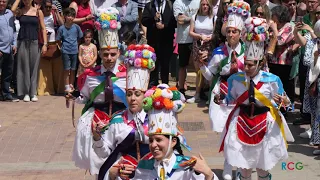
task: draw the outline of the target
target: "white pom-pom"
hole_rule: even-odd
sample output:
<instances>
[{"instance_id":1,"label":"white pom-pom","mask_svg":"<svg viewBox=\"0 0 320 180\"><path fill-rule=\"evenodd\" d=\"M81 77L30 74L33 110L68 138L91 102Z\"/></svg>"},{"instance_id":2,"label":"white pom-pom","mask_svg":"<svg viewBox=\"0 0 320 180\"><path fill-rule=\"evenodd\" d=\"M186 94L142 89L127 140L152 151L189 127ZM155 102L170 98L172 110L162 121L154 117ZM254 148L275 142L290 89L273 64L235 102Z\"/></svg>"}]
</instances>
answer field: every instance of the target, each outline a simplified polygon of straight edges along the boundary
<instances>
[{"instance_id":1,"label":"white pom-pom","mask_svg":"<svg viewBox=\"0 0 320 180\"><path fill-rule=\"evenodd\" d=\"M162 92L162 96L165 98L172 99L173 95L172 91L168 89L163 89Z\"/></svg>"}]
</instances>

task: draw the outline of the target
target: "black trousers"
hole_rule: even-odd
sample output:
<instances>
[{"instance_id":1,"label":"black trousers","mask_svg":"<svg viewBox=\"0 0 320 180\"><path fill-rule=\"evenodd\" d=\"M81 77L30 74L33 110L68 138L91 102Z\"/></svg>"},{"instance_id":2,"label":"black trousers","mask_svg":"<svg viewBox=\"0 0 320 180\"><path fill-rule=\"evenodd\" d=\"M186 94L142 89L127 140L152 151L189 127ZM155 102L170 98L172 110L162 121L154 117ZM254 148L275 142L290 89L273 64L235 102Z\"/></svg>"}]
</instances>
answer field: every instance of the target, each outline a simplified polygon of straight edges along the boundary
<instances>
[{"instance_id":1,"label":"black trousers","mask_svg":"<svg viewBox=\"0 0 320 180\"><path fill-rule=\"evenodd\" d=\"M171 57L173 54L173 42L161 42L154 44L150 44L155 50L157 58L155 65L155 70L150 73L150 78L149 85L150 87L155 86L159 84L159 77L158 79L159 69L160 69L162 83L168 84L169 82L169 73L170 61Z\"/></svg>"},{"instance_id":2,"label":"black trousers","mask_svg":"<svg viewBox=\"0 0 320 180\"><path fill-rule=\"evenodd\" d=\"M1 76L1 83L2 93L3 97L5 97L11 94L9 89L10 87L11 82L12 78L14 63L14 61L12 53L7 54L2 52L2 56L0 58L0 69L2 69Z\"/></svg>"},{"instance_id":3,"label":"black trousers","mask_svg":"<svg viewBox=\"0 0 320 180\"><path fill-rule=\"evenodd\" d=\"M283 87L287 95L290 99L293 103L294 102L295 92L294 79L289 80L290 73L292 65L285 65L271 64L271 63L269 64L270 72L278 76L281 80L283 84Z\"/></svg>"}]
</instances>

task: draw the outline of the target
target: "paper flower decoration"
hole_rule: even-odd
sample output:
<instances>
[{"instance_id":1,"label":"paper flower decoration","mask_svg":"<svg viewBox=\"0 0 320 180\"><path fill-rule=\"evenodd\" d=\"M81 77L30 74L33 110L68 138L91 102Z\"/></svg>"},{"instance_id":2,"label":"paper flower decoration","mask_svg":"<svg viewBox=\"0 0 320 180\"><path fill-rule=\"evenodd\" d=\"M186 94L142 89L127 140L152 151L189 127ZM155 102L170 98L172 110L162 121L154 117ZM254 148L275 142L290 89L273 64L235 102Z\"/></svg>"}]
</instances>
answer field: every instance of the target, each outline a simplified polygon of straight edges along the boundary
<instances>
[{"instance_id":1,"label":"paper flower decoration","mask_svg":"<svg viewBox=\"0 0 320 180\"><path fill-rule=\"evenodd\" d=\"M119 11L114 8L108 8L106 9L100 9L98 10L96 20L94 24L96 29L99 30L103 29L105 30L109 29L114 30L118 30L121 28ZM119 25L120 23L120 27Z\"/></svg>"},{"instance_id":2,"label":"paper flower decoration","mask_svg":"<svg viewBox=\"0 0 320 180\"><path fill-rule=\"evenodd\" d=\"M178 113L182 111L185 106L185 99L183 95L174 87L169 87L169 86L165 84L161 84L156 87L154 87L146 91L145 95L145 99L143 101L143 108L146 112L152 109L160 110L162 109L171 110Z\"/></svg>"},{"instance_id":3,"label":"paper flower decoration","mask_svg":"<svg viewBox=\"0 0 320 180\"><path fill-rule=\"evenodd\" d=\"M244 2L235 2L230 4L229 4L227 12L228 15L233 14L237 14L243 17L243 18L247 18L250 17L251 13L250 15L250 5L248 3Z\"/></svg>"},{"instance_id":4,"label":"paper flower decoration","mask_svg":"<svg viewBox=\"0 0 320 180\"><path fill-rule=\"evenodd\" d=\"M266 41L269 37L269 34L267 30L268 27L267 22L266 20L261 18L255 17L249 17L245 22L246 33L244 35L244 39L247 41L253 41L262 42Z\"/></svg>"},{"instance_id":5,"label":"paper flower decoration","mask_svg":"<svg viewBox=\"0 0 320 180\"><path fill-rule=\"evenodd\" d=\"M125 54L125 63L129 65L133 66L137 68L146 68L150 70L154 68L155 67L156 55L154 50L151 46L147 45L131 45L127 48L127 52Z\"/></svg>"}]
</instances>

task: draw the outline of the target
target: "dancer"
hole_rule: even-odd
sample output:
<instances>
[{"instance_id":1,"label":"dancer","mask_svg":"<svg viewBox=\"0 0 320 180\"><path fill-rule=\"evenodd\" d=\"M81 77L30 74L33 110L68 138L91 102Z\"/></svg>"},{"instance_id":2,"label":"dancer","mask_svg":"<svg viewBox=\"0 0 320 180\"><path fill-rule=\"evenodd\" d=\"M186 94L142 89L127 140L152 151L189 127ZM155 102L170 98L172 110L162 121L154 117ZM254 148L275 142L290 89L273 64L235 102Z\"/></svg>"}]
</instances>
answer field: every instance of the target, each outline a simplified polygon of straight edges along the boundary
<instances>
[{"instance_id":1,"label":"dancer","mask_svg":"<svg viewBox=\"0 0 320 180\"><path fill-rule=\"evenodd\" d=\"M227 106L226 102L222 101L227 93L228 85L227 80L229 76L239 71L243 71L245 45L240 42L241 34L244 28L244 20L250 16L250 5L244 2L235 2L230 4L228 8L228 18L226 27L227 35L227 41L224 46L216 48L213 52L213 56L208 65L209 66L202 65L200 68L205 78L209 81L211 81L211 96L210 100L209 113L210 121L212 126L212 130L218 132L222 132L226 122L229 114L234 106L231 105ZM225 161L224 165L223 178L226 180L232 180L232 167Z\"/></svg>"},{"instance_id":2,"label":"dancer","mask_svg":"<svg viewBox=\"0 0 320 180\"><path fill-rule=\"evenodd\" d=\"M136 170L134 179L141 180L151 180L158 179L162 180L167 179L196 179L217 180L218 178L211 170L202 156L196 157L194 156L190 158L183 155L181 147L190 148L186 145L186 141L182 135L182 129L177 126L177 113L179 113L183 110L185 99L183 95L174 87L169 88L169 86L165 84L159 84L156 89L152 89L146 92L146 97L143 102L145 111L148 111L149 123L149 128L148 132L149 138L149 148L153 156L152 158L145 158L140 161ZM127 166L119 171L121 174L126 172Z\"/></svg>"},{"instance_id":3,"label":"dancer","mask_svg":"<svg viewBox=\"0 0 320 180\"><path fill-rule=\"evenodd\" d=\"M153 48L148 45L130 45L125 54L125 62L127 66L126 95L126 99L129 107L124 111L113 116L109 124L103 128L104 124L93 122L93 140L94 138L93 146L95 153L101 158L106 160L100 169L98 177L98 180L106 179L107 180L115 178L118 172L118 168L112 168L113 164L116 163L130 164L136 166L141 158L146 157L150 157L148 146L149 140L147 136L148 122L148 117L142 108L144 96L144 92L147 90L150 76L150 71L154 69L156 57ZM126 175L129 177L133 177L133 171Z\"/></svg>"},{"instance_id":4,"label":"dancer","mask_svg":"<svg viewBox=\"0 0 320 180\"><path fill-rule=\"evenodd\" d=\"M112 8L100 10L99 18L100 24L97 20L96 27L101 31L99 38L100 46L101 48L99 54L102 60L102 65L94 68L85 70L83 74L78 77L78 87L80 91L80 95L76 100L77 103L86 104L82 111L82 115L79 119L76 129L77 131L75 139L72 159L77 167L84 169L89 169L91 175L98 174L99 170L105 159L97 156L92 147L93 143L91 122L94 120L100 123L108 124L113 114L120 110L124 110L127 105L125 92L126 82L126 68L118 58L120 54L119 49L117 29L120 29L119 21L117 24L117 19L118 13L116 9ZM76 93L70 94L67 95L67 100L76 96ZM110 24L109 27L103 25L105 24Z\"/></svg>"},{"instance_id":5,"label":"dancer","mask_svg":"<svg viewBox=\"0 0 320 180\"><path fill-rule=\"evenodd\" d=\"M271 179L271 175L268 171L272 169L277 163L288 158L287 147L287 141L294 141L293 137L284 118L279 109L289 107L291 103L289 99L284 92L282 83L279 77L271 73L265 72L261 70L264 62L264 43L268 36L266 19L257 18L248 18L245 22L247 32L245 33L246 47L244 66L245 66L244 72L240 72L233 75L228 79L228 89L227 102L236 102L236 106L229 115L223 134L223 140L220 149L224 151L224 155L230 164L242 169L237 176L243 180L251 179L251 173L253 168L257 168L258 180Z\"/></svg>"}]
</instances>

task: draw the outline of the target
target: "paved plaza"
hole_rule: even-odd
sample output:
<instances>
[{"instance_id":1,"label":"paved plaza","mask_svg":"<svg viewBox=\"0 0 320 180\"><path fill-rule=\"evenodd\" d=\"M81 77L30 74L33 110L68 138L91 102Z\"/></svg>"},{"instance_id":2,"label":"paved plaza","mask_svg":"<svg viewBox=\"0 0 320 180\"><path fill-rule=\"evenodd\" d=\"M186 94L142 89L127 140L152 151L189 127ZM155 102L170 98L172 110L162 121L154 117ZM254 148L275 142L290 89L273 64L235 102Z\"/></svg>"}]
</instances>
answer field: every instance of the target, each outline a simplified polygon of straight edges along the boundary
<instances>
[{"instance_id":1,"label":"paved plaza","mask_svg":"<svg viewBox=\"0 0 320 180\"><path fill-rule=\"evenodd\" d=\"M75 129L72 125L71 118L71 109L65 108L65 101L64 97L58 96L42 96L37 103L28 103L22 102L16 103L0 102L0 180L13 180L17 179L26 180L75 180L82 179L93 180L94 177L84 170L76 168L71 160ZM210 126L208 114L208 109L203 102L199 104L188 104L183 112L179 116L179 123L184 128L186 137L190 146L193 148L192 154L198 154L200 151L210 166L219 177L221 179L224 158L222 153L218 153L218 143L220 138L220 134L210 131ZM289 144L289 158L285 163L302 163L303 169L297 170L293 164L288 166L294 170L282 170L282 162L275 166L271 172L274 180L320 180L320 156L312 156L312 152L315 148L308 145L308 140L299 138L298 134L304 131L308 126L292 126L292 122L296 115L290 114L288 120L290 128L295 137L296 141ZM81 105L76 105L75 112L77 118L79 117L82 107ZM256 175L254 175L252 179L256 179Z\"/></svg>"}]
</instances>

